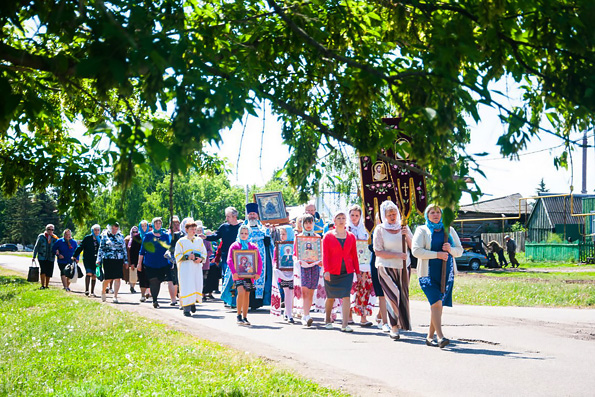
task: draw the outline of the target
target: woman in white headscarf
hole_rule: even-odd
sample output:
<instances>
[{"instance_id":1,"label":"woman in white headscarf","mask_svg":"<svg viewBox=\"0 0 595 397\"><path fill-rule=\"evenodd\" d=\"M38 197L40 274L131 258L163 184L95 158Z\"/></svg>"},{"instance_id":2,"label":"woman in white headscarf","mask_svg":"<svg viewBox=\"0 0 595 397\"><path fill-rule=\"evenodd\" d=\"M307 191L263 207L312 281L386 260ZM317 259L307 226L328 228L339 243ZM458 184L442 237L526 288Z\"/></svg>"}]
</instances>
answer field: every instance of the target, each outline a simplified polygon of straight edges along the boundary
<instances>
[{"instance_id":1,"label":"woman in white headscarf","mask_svg":"<svg viewBox=\"0 0 595 397\"><path fill-rule=\"evenodd\" d=\"M365 263L359 262L361 278L355 282L355 293L351 295L351 309L361 318L360 325L364 327L368 327L374 324L367 320L367 316L372 315L373 304L370 304L370 298L373 287L371 273L370 262L368 261ZM362 217L362 208L358 205L354 205L349 209L347 223L347 230L354 234L357 240L366 240L366 245L369 238L369 234L366 229Z\"/></svg>"},{"instance_id":2,"label":"woman in white headscarf","mask_svg":"<svg viewBox=\"0 0 595 397\"><path fill-rule=\"evenodd\" d=\"M376 265L381 286L388 304L388 315L391 328L390 337L395 340L399 339L399 329L411 330L409 302L409 275L410 259L408 254L407 247L411 248L412 242L412 234L408 226L401 225L401 217L398 207L391 201L384 201L380 207L381 223L375 228L373 245L376 257ZM403 236L405 236L406 245L403 247Z\"/></svg>"}]
</instances>

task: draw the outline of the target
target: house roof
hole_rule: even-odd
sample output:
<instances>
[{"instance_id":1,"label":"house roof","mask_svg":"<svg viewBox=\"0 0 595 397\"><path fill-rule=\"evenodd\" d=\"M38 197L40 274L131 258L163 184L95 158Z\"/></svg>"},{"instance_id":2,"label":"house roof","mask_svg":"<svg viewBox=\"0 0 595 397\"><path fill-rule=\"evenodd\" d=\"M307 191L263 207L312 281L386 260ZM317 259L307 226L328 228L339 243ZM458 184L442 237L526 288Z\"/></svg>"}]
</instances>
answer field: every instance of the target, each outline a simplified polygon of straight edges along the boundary
<instances>
[{"instance_id":1,"label":"house roof","mask_svg":"<svg viewBox=\"0 0 595 397\"><path fill-rule=\"evenodd\" d=\"M582 200L586 198L595 198L595 195L581 194L573 194L572 205L571 203L570 197L547 197L554 194L547 193L545 194L540 194L541 198L539 199L542 203L548 218L552 226L563 224L582 224L585 220L581 217L574 217L570 214L578 214L582 213ZM529 219L531 219L533 215L534 211L530 215ZM534 210L538 207L535 204Z\"/></svg>"},{"instance_id":2,"label":"house roof","mask_svg":"<svg viewBox=\"0 0 595 397\"><path fill-rule=\"evenodd\" d=\"M511 195L503 197L482 201L467 205L462 206L459 208L459 212L464 212L491 213L499 216L502 214L511 215L518 215L519 211L519 200L523 195L516 193Z\"/></svg>"}]
</instances>

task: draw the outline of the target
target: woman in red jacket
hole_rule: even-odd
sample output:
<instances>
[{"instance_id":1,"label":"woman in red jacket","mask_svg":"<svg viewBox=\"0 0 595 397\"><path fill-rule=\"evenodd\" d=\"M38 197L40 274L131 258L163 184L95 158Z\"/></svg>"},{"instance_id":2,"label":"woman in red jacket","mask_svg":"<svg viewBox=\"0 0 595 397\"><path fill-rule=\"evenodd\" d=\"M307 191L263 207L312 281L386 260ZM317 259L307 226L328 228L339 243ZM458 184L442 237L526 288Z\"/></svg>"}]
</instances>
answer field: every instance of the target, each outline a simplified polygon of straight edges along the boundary
<instances>
[{"instance_id":1,"label":"woman in red jacket","mask_svg":"<svg viewBox=\"0 0 595 397\"><path fill-rule=\"evenodd\" d=\"M322 240L323 258L323 264L325 287L327 298L325 306L325 311L326 323L325 328L332 329L331 314L335 299L342 299L342 332L353 332L353 329L348 326L350 307L350 294L353 283L353 273L356 273L359 283L360 275L355 236L346 230L346 214L342 211L335 214L334 218L335 228L325 234Z\"/></svg>"}]
</instances>

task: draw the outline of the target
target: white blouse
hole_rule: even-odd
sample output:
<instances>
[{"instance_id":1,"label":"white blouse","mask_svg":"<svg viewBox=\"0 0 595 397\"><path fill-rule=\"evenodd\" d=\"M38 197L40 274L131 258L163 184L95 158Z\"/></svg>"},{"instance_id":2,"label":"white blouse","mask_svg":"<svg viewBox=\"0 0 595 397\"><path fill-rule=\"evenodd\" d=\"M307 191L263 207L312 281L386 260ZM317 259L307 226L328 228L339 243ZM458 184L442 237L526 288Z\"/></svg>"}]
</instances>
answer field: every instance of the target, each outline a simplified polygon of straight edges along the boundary
<instances>
[{"instance_id":1,"label":"white blouse","mask_svg":"<svg viewBox=\"0 0 595 397\"><path fill-rule=\"evenodd\" d=\"M374 251L387 251L399 253L405 252L403 246L402 232L400 231L395 234L388 232L382 225L378 225L374 230L373 245ZM375 263L377 267L380 266L389 268L402 269L403 267L403 260L394 258L382 258L377 255ZM407 233L409 237L412 237L412 233L408 226L407 228ZM411 266L409 255L406 261L407 267Z\"/></svg>"}]
</instances>

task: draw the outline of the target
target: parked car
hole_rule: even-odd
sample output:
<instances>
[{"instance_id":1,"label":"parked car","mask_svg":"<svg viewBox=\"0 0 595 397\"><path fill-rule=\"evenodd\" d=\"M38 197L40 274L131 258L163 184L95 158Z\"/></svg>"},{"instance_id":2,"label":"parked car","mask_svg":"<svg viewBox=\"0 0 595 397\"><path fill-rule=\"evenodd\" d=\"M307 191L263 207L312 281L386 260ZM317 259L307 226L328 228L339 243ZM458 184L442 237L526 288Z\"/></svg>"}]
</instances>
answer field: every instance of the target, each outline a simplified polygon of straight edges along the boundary
<instances>
[{"instance_id":1,"label":"parked car","mask_svg":"<svg viewBox=\"0 0 595 397\"><path fill-rule=\"evenodd\" d=\"M488 262L487 256L468 250L464 250L464 251L461 257L456 258L456 262L458 267L467 267L474 271L480 269L481 265L486 266Z\"/></svg>"},{"instance_id":2,"label":"parked car","mask_svg":"<svg viewBox=\"0 0 595 397\"><path fill-rule=\"evenodd\" d=\"M0 252L14 252L18 251L18 249L17 245L13 244L4 244L0 245Z\"/></svg>"}]
</instances>

